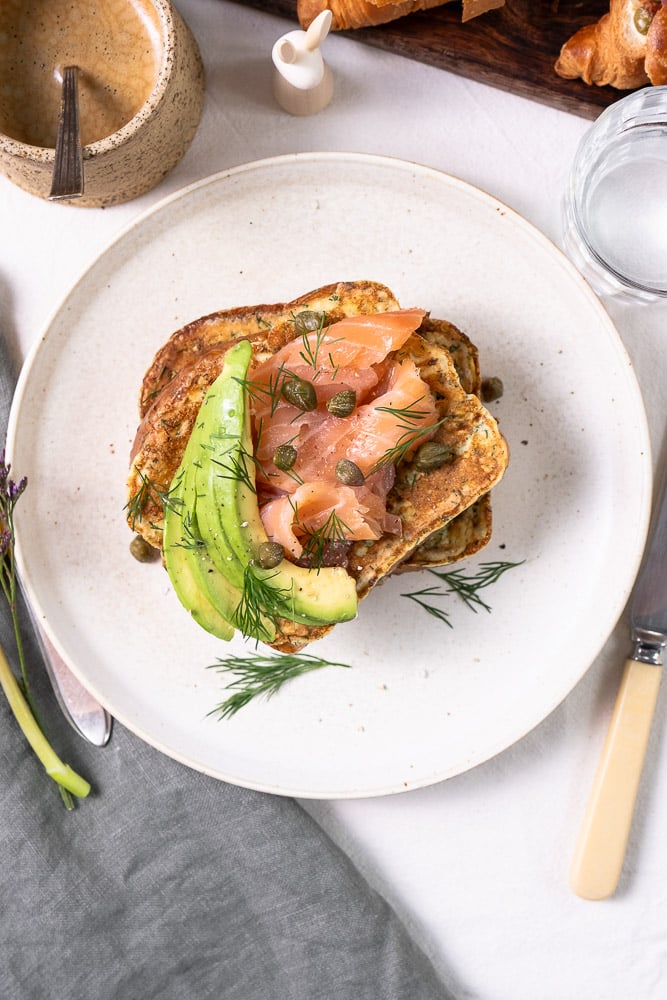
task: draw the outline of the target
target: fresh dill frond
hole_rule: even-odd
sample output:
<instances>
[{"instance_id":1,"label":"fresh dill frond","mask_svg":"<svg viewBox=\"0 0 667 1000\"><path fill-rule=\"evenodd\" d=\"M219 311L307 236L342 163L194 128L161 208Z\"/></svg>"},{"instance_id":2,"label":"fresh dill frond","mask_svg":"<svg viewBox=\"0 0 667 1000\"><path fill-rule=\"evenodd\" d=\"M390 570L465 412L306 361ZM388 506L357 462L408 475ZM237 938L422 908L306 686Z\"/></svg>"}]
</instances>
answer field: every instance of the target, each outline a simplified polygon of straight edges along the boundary
<instances>
[{"instance_id":1,"label":"fresh dill frond","mask_svg":"<svg viewBox=\"0 0 667 1000\"><path fill-rule=\"evenodd\" d=\"M257 381L247 377L243 378L234 377L236 381L241 384L248 396L253 402L260 403L267 399L269 400L271 417L273 416L277 408L281 398L281 391L284 380L283 367L281 366L278 371L270 374L269 379L267 383Z\"/></svg>"},{"instance_id":2,"label":"fresh dill frond","mask_svg":"<svg viewBox=\"0 0 667 1000\"><path fill-rule=\"evenodd\" d=\"M251 493L256 493L256 487L252 470L255 463L255 456L241 444L236 448L236 443L241 439L237 437L229 451L219 458L212 458L211 463L221 470L215 474L220 478L229 479L243 484Z\"/></svg>"},{"instance_id":3,"label":"fresh dill frond","mask_svg":"<svg viewBox=\"0 0 667 1000\"><path fill-rule=\"evenodd\" d=\"M182 532L180 542L173 542L174 547L195 551L200 551L205 548L205 544L199 534L195 519L192 511L188 510L182 518Z\"/></svg>"},{"instance_id":4,"label":"fresh dill frond","mask_svg":"<svg viewBox=\"0 0 667 1000\"><path fill-rule=\"evenodd\" d=\"M374 464L368 475L372 474L384 468L388 465L398 465L412 449L425 435L434 431L447 419L443 418L434 424L423 427L413 427L408 424L399 424L403 432L395 444L386 451ZM390 408L388 412L396 412Z\"/></svg>"},{"instance_id":5,"label":"fresh dill frond","mask_svg":"<svg viewBox=\"0 0 667 1000\"><path fill-rule=\"evenodd\" d=\"M336 381L340 367L340 363L336 363L331 352L330 351L328 355L328 359L331 369L331 374L330 379L332 382Z\"/></svg>"},{"instance_id":6,"label":"fresh dill frond","mask_svg":"<svg viewBox=\"0 0 667 1000\"><path fill-rule=\"evenodd\" d=\"M293 614L293 594L290 588L282 588L272 585L272 580L279 575L275 573L269 576L259 571L253 563L248 563L244 569L242 596L234 614L235 623L244 636L268 642L273 639L273 631L270 624L280 617L288 617Z\"/></svg>"},{"instance_id":7,"label":"fresh dill frond","mask_svg":"<svg viewBox=\"0 0 667 1000\"><path fill-rule=\"evenodd\" d=\"M304 480L295 468L288 468L286 469L281 469L282 474L286 476L291 479L299 486L304 484Z\"/></svg>"},{"instance_id":8,"label":"fresh dill frond","mask_svg":"<svg viewBox=\"0 0 667 1000\"><path fill-rule=\"evenodd\" d=\"M427 418L431 411L427 409L418 409L416 405L426 397L422 396L403 407L381 406L374 407L375 410L387 413L397 417L402 423L409 426Z\"/></svg>"},{"instance_id":9,"label":"fresh dill frond","mask_svg":"<svg viewBox=\"0 0 667 1000\"><path fill-rule=\"evenodd\" d=\"M415 592L401 594L400 596L410 598L430 614L445 622L449 627L453 627L448 614L436 605L428 603L425 598L443 598L453 594L458 595L465 604L476 613L480 606L489 612L493 609L480 595L479 591L496 582L507 570L522 565L523 562L495 561L480 564L476 572L468 575L461 569L446 571L431 570L427 571L444 582L447 586L434 585Z\"/></svg>"},{"instance_id":10,"label":"fresh dill frond","mask_svg":"<svg viewBox=\"0 0 667 1000\"><path fill-rule=\"evenodd\" d=\"M519 562L499 561L481 563L476 572L469 576L461 569L449 571L428 570L432 574L445 582L449 589L445 592L457 594L470 609L476 612L479 606L490 612L491 608L480 595L479 591L498 581L505 572L522 564L523 560Z\"/></svg>"},{"instance_id":11,"label":"fresh dill frond","mask_svg":"<svg viewBox=\"0 0 667 1000\"><path fill-rule=\"evenodd\" d=\"M349 539L350 529L340 517L335 509L331 510L325 522L318 529L306 529L299 520L298 511L298 505L294 505L295 515L294 525L300 525L305 534L303 540L303 556L312 562L313 568L318 569L322 567L328 546L337 542L344 542Z\"/></svg>"},{"instance_id":12,"label":"fresh dill frond","mask_svg":"<svg viewBox=\"0 0 667 1000\"><path fill-rule=\"evenodd\" d=\"M225 687L234 693L207 714L217 715L220 720L229 718L255 698L262 696L268 698L275 694L285 682L312 671L330 666L349 668L348 664L326 660L309 654L257 654L246 656L233 655L220 660L209 668L234 675L234 679Z\"/></svg>"},{"instance_id":13,"label":"fresh dill frond","mask_svg":"<svg viewBox=\"0 0 667 1000\"><path fill-rule=\"evenodd\" d=\"M135 470L140 480L140 485L137 491L129 499L124 508L129 513L130 525L133 529L137 520L141 520L146 506L151 497L158 500L163 510L171 509L176 513L182 506L182 499L170 495L174 492L175 484L168 489L160 489L151 479L135 466Z\"/></svg>"},{"instance_id":14,"label":"fresh dill frond","mask_svg":"<svg viewBox=\"0 0 667 1000\"><path fill-rule=\"evenodd\" d=\"M303 350L299 352L301 357L306 365L312 367L313 371L317 373L318 365L318 357L321 346L326 336L325 322L326 318L325 313L321 313L319 317L317 330L313 331L306 330L301 334ZM314 331L314 343L311 343L311 338Z\"/></svg>"},{"instance_id":15,"label":"fresh dill frond","mask_svg":"<svg viewBox=\"0 0 667 1000\"><path fill-rule=\"evenodd\" d=\"M439 586L435 585L418 591L401 594L400 596L409 598L428 613L442 621L451 628L453 627L447 612L435 605L429 603L425 598L430 597L443 597L447 596L448 591L444 591Z\"/></svg>"},{"instance_id":16,"label":"fresh dill frond","mask_svg":"<svg viewBox=\"0 0 667 1000\"><path fill-rule=\"evenodd\" d=\"M269 404L270 415L273 416L281 401L283 387L288 380L299 377L282 363L276 371L270 373L268 382L261 382L248 377L241 378L234 376L235 380L242 386L251 400L257 403L268 400Z\"/></svg>"}]
</instances>

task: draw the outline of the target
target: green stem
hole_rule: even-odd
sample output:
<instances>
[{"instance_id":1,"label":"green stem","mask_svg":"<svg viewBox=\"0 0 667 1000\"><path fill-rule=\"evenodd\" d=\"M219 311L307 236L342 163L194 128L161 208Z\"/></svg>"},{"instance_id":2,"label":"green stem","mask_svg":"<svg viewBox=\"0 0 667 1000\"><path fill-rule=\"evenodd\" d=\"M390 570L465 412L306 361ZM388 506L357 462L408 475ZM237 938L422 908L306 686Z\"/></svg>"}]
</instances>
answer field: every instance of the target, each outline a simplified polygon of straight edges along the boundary
<instances>
[{"instance_id":1,"label":"green stem","mask_svg":"<svg viewBox=\"0 0 667 1000\"><path fill-rule=\"evenodd\" d=\"M63 788L78 797L86 797L90 791L89 783L61 761L52 748L36 721L12 671L2 648L0 646L0 683L13 713L27 740L49 776Z\"/></svg>"},{"instance_id":2,"label":"green stem","mask_svg":"<svg viewBox=\"0 0 667 1000\"><path fill-rule=\"evenodd\" d=\"M16 597L17 583L13 548L11 545L5 557L6 564L2 569L2 588L8 603L12 620L15 640L19 663L22 692L37 723L41 728L41 725L30 687L27 674L22 636L19 625ZM8 521L10 529L13 534L13 519L10 514Z\"/></svg>"}]
</instances>

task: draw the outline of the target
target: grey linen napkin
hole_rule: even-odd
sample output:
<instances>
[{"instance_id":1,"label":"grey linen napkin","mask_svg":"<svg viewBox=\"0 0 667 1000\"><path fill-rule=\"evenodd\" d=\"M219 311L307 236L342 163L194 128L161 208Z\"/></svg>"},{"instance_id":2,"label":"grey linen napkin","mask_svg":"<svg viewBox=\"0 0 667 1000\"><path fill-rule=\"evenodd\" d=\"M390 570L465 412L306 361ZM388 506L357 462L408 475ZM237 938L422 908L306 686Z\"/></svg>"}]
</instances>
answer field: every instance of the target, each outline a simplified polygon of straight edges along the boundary
<instances>
[{"instance_id":1,"label":"grey linen napkin","mask_svg":"<svg viewBox=\"0 0 667 1000\"><path fill-rule=\"evenodd\" d=\"M30 751L4 700L0 699L0 994L6 1000L193 1000L433 1000L450 997L424 953L414 943L392 909L296 801L231 786L192 771L155 751L116 723L111 744L101 751L84 743L62 718L52 695L25 614L23 618L35 698L50 737L59 756L91 781L93 793L72 812L65 811L56 789ZM0 335L0 448L4 444L7 414L14 382ZM10 659L15 659L10 622L4 600L0 608L0 640Z\"/></svg>"}]
</instances>

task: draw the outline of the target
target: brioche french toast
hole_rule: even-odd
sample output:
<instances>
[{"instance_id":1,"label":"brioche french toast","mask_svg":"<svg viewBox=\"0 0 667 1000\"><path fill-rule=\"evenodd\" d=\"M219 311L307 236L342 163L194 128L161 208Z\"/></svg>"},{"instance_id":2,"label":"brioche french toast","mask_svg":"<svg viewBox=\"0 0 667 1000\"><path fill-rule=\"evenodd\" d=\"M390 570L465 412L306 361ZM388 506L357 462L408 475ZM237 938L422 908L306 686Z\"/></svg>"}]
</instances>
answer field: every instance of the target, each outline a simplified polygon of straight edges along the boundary
<instances>
[{"instance_id":1,"label":"brioche french toast","mask_svg":"<svg viewBox=\"0 0 667 1000\"><path fill-rule=\"evenodd\" d=\"M489 492L502 476L508 461L507 445L494 420L479 400L480 376L477 352L468 338L450 323L424 315L418 327L389 358L394 368L409 365L416 369L436 409L430 442L447 453L447 460L435 468L423 467L409 451L396 463L386 498L387 516L401 527L373 537L357 537L343 545L345 570L354 581L358 599L364 598L377 583L392 572L443 565L479 550L492 534ZM221 311L195 321L175 332L157 353L142 382L139 407L141 419L133 445L128 480L128 524L153 547L162 550L166 505L207 393L222 373L233 346L247 340L253 349L248 378L295 339L295 316L307 313L325 315L327 328L345 318L400 311L399 303L387 287L372 280L329 284L290 302ZM266 643L281 651L295 651L327 633L334 625L279 618L277 634Z\"/></svg>"}]
</instances>

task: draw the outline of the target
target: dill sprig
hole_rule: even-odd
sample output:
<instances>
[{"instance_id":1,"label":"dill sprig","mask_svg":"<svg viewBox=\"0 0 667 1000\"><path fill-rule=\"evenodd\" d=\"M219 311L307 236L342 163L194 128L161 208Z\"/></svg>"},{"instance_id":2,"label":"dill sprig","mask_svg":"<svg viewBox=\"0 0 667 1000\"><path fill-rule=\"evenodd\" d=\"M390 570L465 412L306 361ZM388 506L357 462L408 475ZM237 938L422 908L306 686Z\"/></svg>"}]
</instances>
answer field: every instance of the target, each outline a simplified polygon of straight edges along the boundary
<instances>
[{"instance_id":1,"label":"dill sprig","mask_svg":"<svg viewBox=\"0 0 667 1000\"><path fill-rule=\"evenodd\" d=\"M244 636L269 642L275 637L270 624L280 617L288 617L293 614L293 593L291 589L277 587L271 583L278 573L267 576L259 571L253 563L248 563L244 569L242 596L234 614L236 625Z\"/></svg>"},{"instance_id":2,"label":"dill sprig","mask_svg":"<svg viewBox=\"0 0 667 1000\"><path fill-rule=\"evenodd\" d=\"M298 377L282 363L276 371L270 373L268 382L261 382L248 377L241 378L235 376L235 380L241 385L252 401L259 403L268 399L269 403L270 415L273 416L282 398L282 387L288 379Z\"/></svg>"},{"instance_id":3,"label":"dill sprig","mask_svg":"<svg viewBox=\"0 0 667 1000\"><path fill-rule=\"evenodd\" d=\"M447 612L437 606L428 602L425 598L435 597L439 598L447 595L448 591L444 591L437 584L417 591L401 594L400 596L409 598L431 615L442 621L451 628L454 628Z\"/></svg>"},{"instance_id":4,"label":"dill sprig","mask_svg":"<svg viewBox=\"0 0 667 1000\"><path fill-rule=\"evenodd\" d=\"M333 382L336 381L340 367L340 363L336 363L331 352L328 352L328 359L331 370L330 380Z\"/></svg>"},{"instance_id":5,"label":"dill sprig","mask_svg":"<svg viewBox=\"0 0 667 1000\"><path fill-rule=\"evenodd\" d=\"M381 406L374 407L374 409L380 412L385 412L397 417L401 422L409 427L414 423L417 423L427 418L431 411L427 409L418 409L416 405L426 397L423 395L417 399L403 407Z\"/></svg>"},{"instance_id":6,"label":"dill sprig","mask_svg":"<svg viewBox=\"0 0 667 1000\"><path fill-rule=\"evenodd\" d=\"M174 547L200 552L206 548L205 543L200 535L196 517L190 509L181 517L182 525L181 542L173 542Z\"/></svg>"},{"instance_id":7,"label":"dill sprig","mask_svg":"<svg viewBox=\"0 0 667 1000\"><path fill-rule=\"evenodd\" d=\"M306 330L301 334L303 350L299 352L301 357L306 365L311 367L316 374L318 367L318 355L323 342L327 334L325 327L325 314L321 312L318 322L318 327L316 331L310 331ZM312 338L315 343L310 343ZM313 339L312 333L316 334Z\"/></svg>"},{"instance_id":8,"label":"dill sprig","mask_svg":"<svg viewBox=\"0 0 667 1000\"><path fill-rule=\"evenodd\" d=\"M244 389L251 401L260 402L268 398L270 402L270 413L272 417L280 401L282 384L281 369L275 373L271 373L267 383L260 382L247 377L243 378L234 377Z\"/></svg>"},{"instance_id":9,"label":"dill sprig","mask_svg":"<svg viewBox=\"0 0 667 1000\"><path fill-rule=\"evenodd\" d=\"M447 571L430 570L431 573L449 585L448 593L454 593L472 610L476 612L479 606L490 612L491 608L480 596L479 591L497 582L506 571L523 564L523 560L519 562L499 561L481 563L476 572L468 577L462 569Z\"/></svg>"},{"instance_id":10,"label":"dill sprig","mask_svg":"<svg viewBox=\"0 0 667 1000\"><path fill-rule=\"evenodd\" d=\"M230 656L220 660L209 668L234 675L235 679L226 685L226 689L235 692L207 714L217 715L220 720L231 717L253 699L262 696L268 698L275 694L285 682L315 670L330 666L349 668L348 664L326 660L309 654L257 654L247 656Z\"/></svg>"},{"instance_id":11,"label":"dill sprig","mask_svg":"<svg viewBox=\"0 0 667 1000\"><path fill-rule=\"evenodd\" d=\"M254 455L241 444L239 436L234 436L228 451L218 458L211 458L211 463L221 470L215 473L219 478L228 479L241 483L253 493L257 493L253 471L256 460Z\"/></svg>"},{"instance_id":12,"label":"dill sprig","mask_svg":"<svg viewBox=\"0 0 667 1000\"><path fill-rule=\"evenodd\" d=\"M419 409L418 404L427 397L423 395L403 407L381 406L373 407L377 411L387 413L397 418L397 426L402 433L394 445L388 449L374 464L370 474L374 473L384 468L388 465L396 465L400 463L422 437L428 433L433 433L447 418L442 418L438 421L425 427L416 426L430 415L430 411L426 409Z\"/></svg>"},{"instance_id":13,"label":"dill sprig","mask_svg":"<svg viewBox=\"0 0 667 1000\"><path fill-rule=\"evenodd\" d=\"M26 477L17 482L10 478L11 466L5 462L5 450L0 453L0 586L9 606L20 670L20 680L15 677L4 652L0 646L0 683L14 716L24 735L49 776L56 782L63 802L68 809L74 808L73 796L86 797L90 790L90 784L59 759L44 733L37 716L28 681L24 647L18 617L18 582L15 559L15 542L14 511L17 503L27 486Z\"/></svg>"},{"instance_id":14,"label":"dill sprig","mask_svg":"<svg viewBox=\"0 0 667 1000\"><path fill-rule=\"evenodd\" d=\"M442 418L438 421L425 427L413 427L406 423L399 424L399 428L404 431L394 445L387 450L374 464L369 473L371 475L389 465L396 465L400 463L421 438L437 429L448 418ZM385 408L392 412L397 412L390 408Z\"/></svg>"},{"instance_id":15,"label":"dill sprig","mask_svg":"<svg viewBox=\"0 0 667 1000\"><path fill-rule=\"evenodd\" d=\"M140 480L140 485L138 489L129 499L124 508L128 513L131 528L134 529L136 521L142 519L145 506L151 497L157 500L165 512L168 507L175 511L183 504L181 499L171 496L174 486L165 490L158 487L148 476L135 466L135 470Z\"/></svg>"},{"instance_id":16,"label":"dill sprig","mask_svg":"<svg viewBox=\"0 0 667 1000\"><path fill-rule=\"evenodd\" d=\"M475 573L468 575L461 569L446 571L431 570L427 571L445 583L447 587L436 585L417 591L399 595L411 599L429 613L452 627L448 613L424 599L428 597L443 598L455 593L475 614L480 607L490 612L492 607L481 597L479 592L499 580L506 571L523 564L523 562L495 561L481 563Z\"/></svg>"},{"instance_id":17,"label":"dill sprig","mask_svg":"<svg viewBox=\"0 0 667 1000\"><path fill-rule=\"evenodd\" d=\"M295 468L289 468L287 469L281 469L280 472L296 483L298 487L299 486L304 484L304 480ZM274 473L269 474L274 477L278 474ZM268 475L266 478L268 479Z\"/></svg>"},{"instance_id":18,"label":"dill sprig","mask_svg":"<svg viewBox=\"0 0 667 1000\"><path fill-rule=\"evenodd\" d=\"M303 545L303 556L310 560L315 569L321 569L328 546L334 543L348 541L350 529L338 514L335 508L331 510L326 520L318 529L306 529L299 519L298 504L292 504L295 513L294 524L300 526L304 532Z\"/></svg>"}]
</instances>

